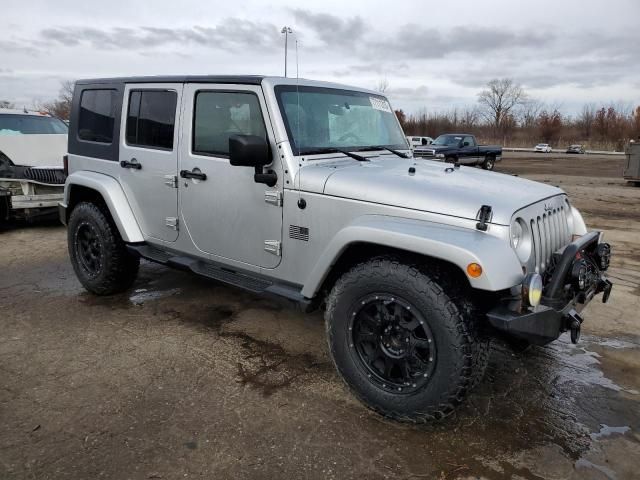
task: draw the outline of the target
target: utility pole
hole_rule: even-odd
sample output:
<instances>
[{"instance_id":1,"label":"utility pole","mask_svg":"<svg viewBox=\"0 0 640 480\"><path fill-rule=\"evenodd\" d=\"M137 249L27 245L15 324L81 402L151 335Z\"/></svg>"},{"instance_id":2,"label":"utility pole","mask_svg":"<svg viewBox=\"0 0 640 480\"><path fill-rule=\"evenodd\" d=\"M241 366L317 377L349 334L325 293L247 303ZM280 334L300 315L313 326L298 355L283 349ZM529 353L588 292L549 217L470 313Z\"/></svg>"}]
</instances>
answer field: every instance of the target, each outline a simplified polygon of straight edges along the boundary
<instances>
[{"instance_id":1,"label":"utility pole","mask_svg":"<svg viewBox=\"0 0 640 480\"><path fill-rule=\"evenodd\" d=\"M284 66L284 76L287 77L287 61L288 39L288 35L293 33L292 29L288 26L284 26L281 31L281 33L285 35L285 45Z\"/></svg>"}]
</instances>

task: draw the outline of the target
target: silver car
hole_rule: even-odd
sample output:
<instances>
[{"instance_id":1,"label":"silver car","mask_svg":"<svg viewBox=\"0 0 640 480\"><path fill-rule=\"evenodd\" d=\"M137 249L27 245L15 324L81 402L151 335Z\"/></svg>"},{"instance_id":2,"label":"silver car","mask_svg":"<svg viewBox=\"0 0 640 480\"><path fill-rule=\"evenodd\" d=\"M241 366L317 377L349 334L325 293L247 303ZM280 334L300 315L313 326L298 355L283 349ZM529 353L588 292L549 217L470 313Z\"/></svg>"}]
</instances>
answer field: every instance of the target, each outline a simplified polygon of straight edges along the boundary
<instances>
[{"instance_id":1,"label":"silver car","mask_svg":"<svg viewBox=\"0 0 640 480\"><path fill-rule=\"evenodd\" d=\"M389 101L378 92L323 82L254 76L182 76L85 80L76 82L70 125L68 176L59 215L68 226L69 257L84 288L98 295L110 295L128 289L135 281L140 257L256 292L281 296L299 303L305 310L324 309L330 352L338 372L359 400L385 416L404 421L423 422L448 415L482 377L487 362L491 338L497 334L540 345L551 341L567 330L577 342L582 320L579 310L601 291L606 302L612 285L605 276L611 253L600 232L589 232L580 214L561 189L515 177L427 160L415 161Z\"/></svg>"}]
</instances>

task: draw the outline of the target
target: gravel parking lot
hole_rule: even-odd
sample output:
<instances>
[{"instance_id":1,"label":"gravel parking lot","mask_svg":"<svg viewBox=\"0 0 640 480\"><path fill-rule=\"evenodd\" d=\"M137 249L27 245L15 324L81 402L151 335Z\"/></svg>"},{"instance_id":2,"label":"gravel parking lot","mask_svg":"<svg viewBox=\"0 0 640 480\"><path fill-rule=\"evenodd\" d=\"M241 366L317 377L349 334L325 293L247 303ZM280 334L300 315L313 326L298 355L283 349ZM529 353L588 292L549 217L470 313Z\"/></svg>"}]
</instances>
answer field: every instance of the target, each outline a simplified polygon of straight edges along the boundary
<instances>
[{"instance_id":1,"label":"gravel parking lot","mask_svg":"<svg viewBox=\"0 0 640 480\"><path fill-rule=\"evenodd\" d=\"M565 334L550 346L518 352L496 343L486 379L453 417L436 425L416 427L387 421L363 407L348 392L335 373L327 352L321 314L303 315L288 304L260 297L147 262L142 265L139 279L129 293L100 299L83 292L68 261L64 228L58 225L12 226L0 233L0 479L349 478L524 478L637 479L640 452L640 188L627 186L621 179L623 158L589 155L507 153L496 170L558 185L569 193L591 227L605 230L615 255L610 273L615 284L609 305L593 302L587 310L582 343L573 347Z\"/></svg>"}]
</instances>

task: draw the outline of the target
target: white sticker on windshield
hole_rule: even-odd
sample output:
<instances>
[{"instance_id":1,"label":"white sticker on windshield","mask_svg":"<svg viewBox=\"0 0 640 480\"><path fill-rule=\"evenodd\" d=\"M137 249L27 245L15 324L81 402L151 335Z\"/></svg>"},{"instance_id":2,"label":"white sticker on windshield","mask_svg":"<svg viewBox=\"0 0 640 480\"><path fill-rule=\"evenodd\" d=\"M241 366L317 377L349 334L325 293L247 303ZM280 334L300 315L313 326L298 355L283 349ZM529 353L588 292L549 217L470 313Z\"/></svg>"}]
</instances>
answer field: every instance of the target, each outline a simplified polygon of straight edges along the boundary
<instances>
[{"instance_id":1,"label":"white sticker on windshield","mask_svg":"<svg viewBox=\"0 0 640 480\"><path fill-rule=\"evenodd\" d=\"M391 109L388 102L384 99L382 99L374 97L370 97L370 102L372 106L374 109L391 113Z\"/></svg>"}]
</instances>

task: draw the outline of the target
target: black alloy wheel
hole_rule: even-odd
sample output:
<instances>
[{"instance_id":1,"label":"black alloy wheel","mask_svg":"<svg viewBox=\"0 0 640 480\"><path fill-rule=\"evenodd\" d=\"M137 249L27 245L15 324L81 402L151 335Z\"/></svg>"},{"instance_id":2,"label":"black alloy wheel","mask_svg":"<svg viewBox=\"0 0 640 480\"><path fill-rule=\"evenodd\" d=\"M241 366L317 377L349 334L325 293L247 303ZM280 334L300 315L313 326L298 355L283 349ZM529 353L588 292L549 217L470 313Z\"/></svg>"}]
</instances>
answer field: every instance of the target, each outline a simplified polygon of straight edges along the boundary
<instances>
[{"instance_id":1,"label":"black alloy wheel","mask_svg":"<svg viewBox=\"0 0 640 480\"><path fill-rule=\"evenodd\" d=\"M79 262L88 277L94 278L101 272L103 264L104 250L101 240L94 226L88 222L84 221L79 225L75 232L75 240L74 244Z\"/></svg>"},{"instance_id":2,"label":"black alloy wheel","mask_svg":"<svg viewBox=\"0 0 640 480\"><path fill-rule=\"evenodd\" d=\"M408 302L400 298L381 294L372 294L363 298L355 304L350 316L351 347L357 363L371 381L380 388L399 393L409 394L421 389L428 383L435 367L437 359L434 337L427 323L420 312Z\"/></svg>"}]
</instances>

